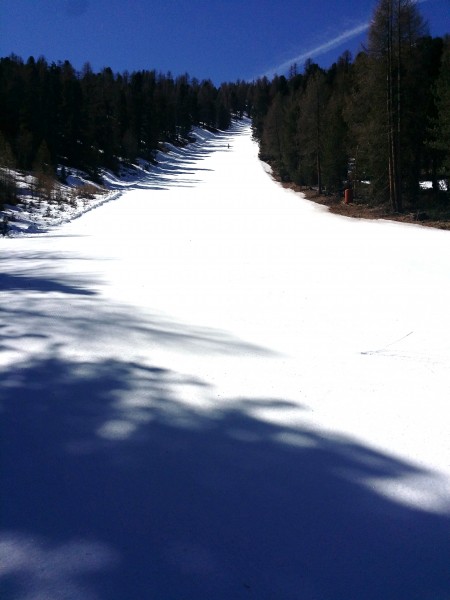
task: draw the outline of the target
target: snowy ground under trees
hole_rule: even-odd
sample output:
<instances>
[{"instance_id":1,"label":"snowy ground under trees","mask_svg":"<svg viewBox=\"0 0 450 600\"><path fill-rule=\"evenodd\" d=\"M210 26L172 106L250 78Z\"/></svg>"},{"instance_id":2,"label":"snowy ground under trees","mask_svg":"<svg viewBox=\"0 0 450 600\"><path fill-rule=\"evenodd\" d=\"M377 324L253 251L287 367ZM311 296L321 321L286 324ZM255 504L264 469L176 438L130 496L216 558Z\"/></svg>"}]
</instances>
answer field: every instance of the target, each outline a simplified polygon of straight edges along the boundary
<instances>
[{"instance_id":1,"label":"snowy ground under trees","mask_svg":"<svg viewBox=\"0 0 450 600\"><path fill-rule=\"evenodd\" d=\"M156 171L112 201L46 233L0 240L0 419L0 587L2 600L241 600L450 600L450 283L450 233L384 221L361 221L333 215L274 182L258 159L248 122L168 156L170 177Z\"/></svg>"}]
</instances>

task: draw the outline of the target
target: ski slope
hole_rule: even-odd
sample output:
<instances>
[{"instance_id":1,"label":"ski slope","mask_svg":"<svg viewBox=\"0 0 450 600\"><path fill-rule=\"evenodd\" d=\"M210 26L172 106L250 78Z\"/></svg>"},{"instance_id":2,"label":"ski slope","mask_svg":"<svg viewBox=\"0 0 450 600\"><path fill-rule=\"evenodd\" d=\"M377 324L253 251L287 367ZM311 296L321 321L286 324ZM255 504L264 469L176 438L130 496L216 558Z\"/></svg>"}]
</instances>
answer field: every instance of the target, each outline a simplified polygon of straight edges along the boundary
<instances>
[{"instance_id":1,"label":"ski slope","mask_svg":"<svg viewBox=\"0 0 450 600\"><path fill-rule=\"evenodd\" d=\"M275 183L259 160L248 122L240 122L230 132L205 136L188 149L173 151L152 174L114 200L48 233L0 240L0 502L0 597L6 600L450 600L450 318L450 233L385 221L362 221L336 216Z\"/></svg>"}]
</instances>

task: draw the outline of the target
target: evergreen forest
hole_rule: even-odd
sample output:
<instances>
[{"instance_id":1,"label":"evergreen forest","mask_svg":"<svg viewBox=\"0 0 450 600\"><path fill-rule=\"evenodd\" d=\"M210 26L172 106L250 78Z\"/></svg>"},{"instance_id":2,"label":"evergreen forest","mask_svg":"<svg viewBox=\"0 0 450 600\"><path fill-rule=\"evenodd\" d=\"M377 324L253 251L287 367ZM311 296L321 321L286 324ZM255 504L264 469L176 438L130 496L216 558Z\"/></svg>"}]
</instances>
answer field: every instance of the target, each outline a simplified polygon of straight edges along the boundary
<instances>
[{"instance_id":1,"label":"evergreen forest","mask_svg":"<svg viewBox=\"0 0 450 600\"><path fill-rule=\"evenodd\" d=\"M294 64L288 76L276 76L270 82L266 77L256 81L251 88L254 133L260 144L260 157L271 164L280 180L314 188L320 193L341 196L345 187L351 188L355 199L370 205L383 205L392 213L417 210L425 206L430 212L446 212L449 199L450 153L450 36L431 38L416 4L407 0L381 0L374 13L368 33L367 47L356 56L355 61L347 51L327 70L308 60L300 74ZM424 181L431 182L431 187L424 191L419 184Z\"/></svg>"},{"instance_id":2,"label":"evergreen forest","mask_svg":"<svg viewBox=\"0 0 450 600\"><path fill-rule=\"evenodd\" d=\"M102 168L118 171L121 162L132 162L139 157L151 162L162 142L183 145L189 143L192 126L200 126L212 130L229 128L233 118L251 117L254 136L260 147L260 157L272 166L275 174L281 181L315 189L320 194L341 198L345 188L351 188L355 202L385 206L393 213L425 209L444 214L450 209L450 36L432 38L416 4L407 0L379 0L369 28L366 47L354 58L345 51L328 70L309 60L301 68L292 64L289 74L264 77L252 82L239 81L216 86L209 80L199 81L186 74L176 77L151 70L117 74L107 67L96 74L87 62L79 73L68 61L49 64L44 57L23 59L14 55L0 59L0 207L15 200L13 169L55 176L57 165L82 169L94 181L99 181ZM431 187L422 189L421 181L431 181Z\"/></svg>"},{"instance_id":3,"label":"evergreen forest","mask_svg":"<svg viewBox=\"0 0 450 600\"><path fill-rule=\"evenodd\" d=\"M150 161L160 142L169 141L175 144L185 144L189 139L189 133L195 124L212 130L229 128L232 116L241 117L244 111L246 84L223 85L217 88L208 80L199 82L186 74L175 78L170 74L159 74L154 71L140 71L115 75L109 67L95 74L88 63L78 73L68 61L50 64L42 57L35 60L32 56L25 62L16 55L0 59L0 126L3 163L6 156L20 169L31 169L44 164L51 167L61 164L83 169L95 178L100 168L118 169L119 159L131 161L140 157Z\"/></svg>"}]
</instances>

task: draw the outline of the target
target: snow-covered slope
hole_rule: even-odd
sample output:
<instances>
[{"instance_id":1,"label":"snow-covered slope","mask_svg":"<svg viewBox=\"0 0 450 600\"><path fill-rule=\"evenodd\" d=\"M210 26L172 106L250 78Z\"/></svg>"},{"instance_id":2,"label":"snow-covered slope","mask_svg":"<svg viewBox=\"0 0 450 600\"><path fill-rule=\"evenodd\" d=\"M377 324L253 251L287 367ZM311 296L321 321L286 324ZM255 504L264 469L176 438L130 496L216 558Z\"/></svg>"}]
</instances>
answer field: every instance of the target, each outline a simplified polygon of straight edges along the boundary
<instances>
[{"instance_id":1,"label":"snow-covered slope","mask_svg":"<svg viewBox=\"0 0 450 600\"><path fill-rule=\"evenodd\" d=\"M388 222L358 221L335 216L274 183L261 164L247 123L240 123L231 132L211 137L168 158L171 176L151 174L116 200L46 234L0 240L0 309L2 337L0 359L1 458L0 587L3 600L183 600L226 600L252 597L259 600L450 600L450 441L449 430L450 284L450 236L447 232Z\"/></svg>"},{"instance_id":2,"label":"snow-covered slope","mask_svg":"<svg viewBox=\"0 0 450 600\"><path fill-rule=\"evenodd\" d=\"M6 232L9 237L13 237L45 232L52 228L71 221L107 202L115 200L125 191L132 189L141 189L162 190L176 183L182 187L185 183L181 177L186 156L203 151L205 146L215 135L204 129L195 127L189 136L191 142L188 148L165 143L161 149L155 153L153 163L139 158L133 165L124 161L120 161L117 175L105 169L98 172L101 184L93 182L86 173L74 168L57 167L58 180L50 179L43 183L47 188L47 193L38 192L39 183L37 178L29 173L17 171L7 171L13 176L18 192L18 205L7 205L0 212L0 235L4 233L4 220L6 219Z\"/></svg>"}]
</instances>

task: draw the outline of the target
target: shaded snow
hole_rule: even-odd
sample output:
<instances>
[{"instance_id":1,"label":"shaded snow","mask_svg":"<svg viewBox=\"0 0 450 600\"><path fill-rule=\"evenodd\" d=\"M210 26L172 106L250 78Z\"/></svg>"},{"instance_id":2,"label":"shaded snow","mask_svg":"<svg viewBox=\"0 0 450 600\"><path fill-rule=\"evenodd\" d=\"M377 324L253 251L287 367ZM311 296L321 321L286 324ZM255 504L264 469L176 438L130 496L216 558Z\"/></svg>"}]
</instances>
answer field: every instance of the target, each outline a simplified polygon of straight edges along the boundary
<instances>
[{"instance_id":1,"label":"shaded snow","mask_svg":"<svg viewBox=\"0 0 450 600\"><path fill-rule=\"evenodd\" d=\"M162 149L156 152L152 162L138 158L134 163L120 161L117 174L105 169L99 171L100 184L94 182L80 169L58 167L57 172L59 178L65 182L57 181L52 192L53 199L49 200L35 192L36 178L30 174L12 170L8 170L9 175L13 176L18 190L18 205L8 206L0 212L1 223L5 216L8 220L8 237L14 237L45 232L52 228L69 222L105 203L119 198L122 192L132 189L159 190L168 189L174 185L181 187L196 185L199 181L183 175L191 175L192 171L186 170L185 166L195 156L199 157L206 151L204 147L215 135L195 126L190 135L191 142L187 148L165 143ZM87 189L88 195L80 193L83 187ZM65 200L58 202L58 196ZM65 168L65 178L61 177Z\"/></svg>"},{"instance_id":2,"label":"shaded snow","mask_svg":"<svg viewBox=\"0 0 450 600\"><path fill-rule=\"evenodd\" d=\"M361 221L335 216L275 183L260 162L247 123L240 123L229 134L206 135L199 145L165 155L166 164L131 185L118 199L48 233L0 241L1 379L1 491L0 579L3 599L102 600L151 599L372 600L450 600L450 481L448 415L450 336L450 235L446 232L385 221Z\"/></svg>"}]
</instances>

